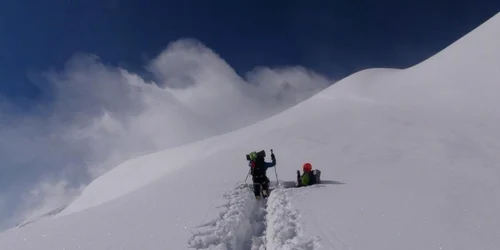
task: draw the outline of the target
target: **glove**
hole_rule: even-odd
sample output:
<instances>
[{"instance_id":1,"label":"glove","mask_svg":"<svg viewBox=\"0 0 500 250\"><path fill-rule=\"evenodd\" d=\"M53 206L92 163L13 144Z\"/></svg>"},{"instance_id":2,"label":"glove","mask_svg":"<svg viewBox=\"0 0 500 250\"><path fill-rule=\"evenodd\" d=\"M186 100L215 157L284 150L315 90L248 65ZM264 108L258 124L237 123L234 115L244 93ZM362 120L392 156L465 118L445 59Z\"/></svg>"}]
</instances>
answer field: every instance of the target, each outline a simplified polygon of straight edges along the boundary
<instances>
[{"instance_id":1,"label":"glove","mask_svg":"<svg viewBox=\"0 0 500 250\"><path fill-rule=\"evenodd\" d=\"M271 158L274 162L276 160L275 157L274 153L271 154Z\"/></svg>"}]
</instances>

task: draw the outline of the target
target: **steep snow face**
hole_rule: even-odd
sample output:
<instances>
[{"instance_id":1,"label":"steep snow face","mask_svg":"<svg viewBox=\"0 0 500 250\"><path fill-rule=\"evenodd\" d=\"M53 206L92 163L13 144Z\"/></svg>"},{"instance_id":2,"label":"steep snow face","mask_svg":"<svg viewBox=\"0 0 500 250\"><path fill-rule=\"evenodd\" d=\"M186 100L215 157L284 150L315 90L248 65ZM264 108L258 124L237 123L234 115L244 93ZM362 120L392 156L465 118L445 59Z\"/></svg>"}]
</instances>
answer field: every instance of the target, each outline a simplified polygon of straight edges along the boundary
<instances>
[{"instance_id":1,"label":"steep snow face","mask_svg":"<svg viewBox=\"0 0 500 250\"><path fill-rule=\"evenodd\" d=\"M370 70L354 75L315 97L309 104L318 106L330 104L332 109L344 109L333 111L330 118L309 118L316 122L307 131L319 127L318 123L329 124L332 131L330 136L320 135L316 141L330 141L336 146L310 154L310 160L316 162L327 154L333 157L328 161L319 161L319 167L328 169L326 176L344 181L345 185L326 185L322 188L308 190L306 195L297 198L300 209L306 215L307 235L317 235L323 238L324 249L365 249L496 249L500 244L500 170L498 166L500 145L500 114L497 109L500 103L498 96L500 89L500 51L498 45L500 38L500 16L497 15L488 22L437 55L414 67L404 71Z\"/></svg>"},{"instance_id":2,"label":"steep snow face","mask_svg":"<svg viewBox=\"0 0 500 250\"><path fill-rule=\"evenodd\" d=\"M257 249L266 246L270 249L408 249L497 249L500 244L500 133L500 115L495 109L500 103L496 95L500 89L500 49L496 44L500 39L500 14L432 58L407 70L376 69L364 71L349 77L291 109L246 128L125 163L92 183L80 198L66 210L65 216L32 224L0 234L0 249L187 249L191 247L202 249ZM278 162L277 168L268 170L268 176L274 180L276 170L282 182L293 182L302 163L307 162L322 170L323 184L304 188L276 189L269 199L264 220L255 202L237 183L244 181L248 169L244 157L250 150L274 148ZM259 230L259 225L266 225L264 231ZM176 168L167 171L169 163Z\"/></svg>"}]
</instances>

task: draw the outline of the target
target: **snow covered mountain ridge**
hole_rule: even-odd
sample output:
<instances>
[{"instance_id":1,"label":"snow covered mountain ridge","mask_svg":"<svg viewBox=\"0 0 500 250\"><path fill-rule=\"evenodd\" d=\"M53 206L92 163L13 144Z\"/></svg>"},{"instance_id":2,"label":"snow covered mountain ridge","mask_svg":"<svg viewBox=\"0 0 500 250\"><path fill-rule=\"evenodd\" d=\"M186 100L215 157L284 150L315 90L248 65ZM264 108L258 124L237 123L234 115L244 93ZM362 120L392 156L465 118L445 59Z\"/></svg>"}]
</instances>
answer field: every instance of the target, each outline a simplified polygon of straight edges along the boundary
<instances>
[{"instance_id":1,"label":"snow covered mountain ridge","mask_svg":"<svg viewBox=\"0 0 500 250\"><path fill-rule=\"evenodd\" d=\"M500 131L499 94L500 88L500 13L436 55L413 67L403 70L379 69L366 70L352 75L294 107L258 123L235 131L128 161L98 178L85 189L81 196L55 219L38 222L0 234L0 249L301 249L497 249L500 244ZM250 151L274 148L278 163L276 170L283 185L273 190L266 205L259 204L252 196L249 187L243 183L248 170L244 155ZM297 171L303 162L311 162L314 168L322 169L323 184L304 188L291 188ZM273 172L267 174L274 181Z\"/></svg>"},{"instance_id":2,"label":"snow covered mountain ridge","mask_svg":"<svg viewBox=\"0 0 500 250\"><path fill-rule=\"evenodd\" d=\"M48 72L41 76L44 80L43 93L33 109L25 112L18 111L15 104L5 104L0 95L0 157L2 161L0 187L0 231L23 220L30 221L70 203L88 183L119 164L135 157L185 144L237 129L266 118L298 103L330 85L333 80L301 67L274 68L260 67L240 76L217 54L197 41L182 39L172 43L146 66L155 81L147 80L139 75L120 67L105 64L94 55L75 55L61 70ZM18 157L28 152L30 157Z\"/></svg>"}]
</instances>

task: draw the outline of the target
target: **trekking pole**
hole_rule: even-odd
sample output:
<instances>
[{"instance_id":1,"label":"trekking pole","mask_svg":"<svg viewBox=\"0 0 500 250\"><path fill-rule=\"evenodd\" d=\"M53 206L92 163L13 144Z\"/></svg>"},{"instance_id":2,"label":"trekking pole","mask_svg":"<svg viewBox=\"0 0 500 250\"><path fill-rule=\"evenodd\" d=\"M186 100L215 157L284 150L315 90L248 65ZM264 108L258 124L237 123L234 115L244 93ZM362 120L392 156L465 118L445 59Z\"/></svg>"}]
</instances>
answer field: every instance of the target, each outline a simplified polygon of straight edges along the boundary
<instances>
[{"instance_id":1,"label":"trekking pole","mask_svg":"<svg viewBox=\"0 0 500 250\"><path fill-rule=\"evenodd\" d=\"M245 180L245 184L246 182L251 170L250 169L246 176Z\"/></svg>"},{"instance_id":2,"label":"trekking pole","mask_svg":"<svg viewBox=\"0 0 500 250\"><path fill-rule=\"evenodd\" d=\"M276 165L274 167L276 176L277 184L278 187L279 185L279 181L277 172ZM270 150L272 154L274 154L273 151L273 149Z\"/></svg>"}]
</instances>

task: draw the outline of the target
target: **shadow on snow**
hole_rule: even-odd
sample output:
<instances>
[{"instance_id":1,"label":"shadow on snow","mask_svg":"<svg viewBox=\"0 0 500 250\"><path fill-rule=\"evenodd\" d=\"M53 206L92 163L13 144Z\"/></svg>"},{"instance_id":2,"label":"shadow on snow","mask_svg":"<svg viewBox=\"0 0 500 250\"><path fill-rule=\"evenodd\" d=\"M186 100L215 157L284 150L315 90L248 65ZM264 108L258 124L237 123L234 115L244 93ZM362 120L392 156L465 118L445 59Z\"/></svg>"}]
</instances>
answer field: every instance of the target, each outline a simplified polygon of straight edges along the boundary
<instances>
[{"instance_id":1,"label":"shadow on snow","mask_svg":"<svg viewBox=\"0 0 500 250\"><path fill-rule=\"evenodd\" d=\"M321 180L321 182L312 186L332 185L341 185L346 184L346 183L334 180ZM292 188L297 187L297 182L295 181L280 181L280 186L284 187L285 188ZM272 188L273 188L277 185L276 184L274 181L272 184Z\"/></svg>"}]
</instances>

